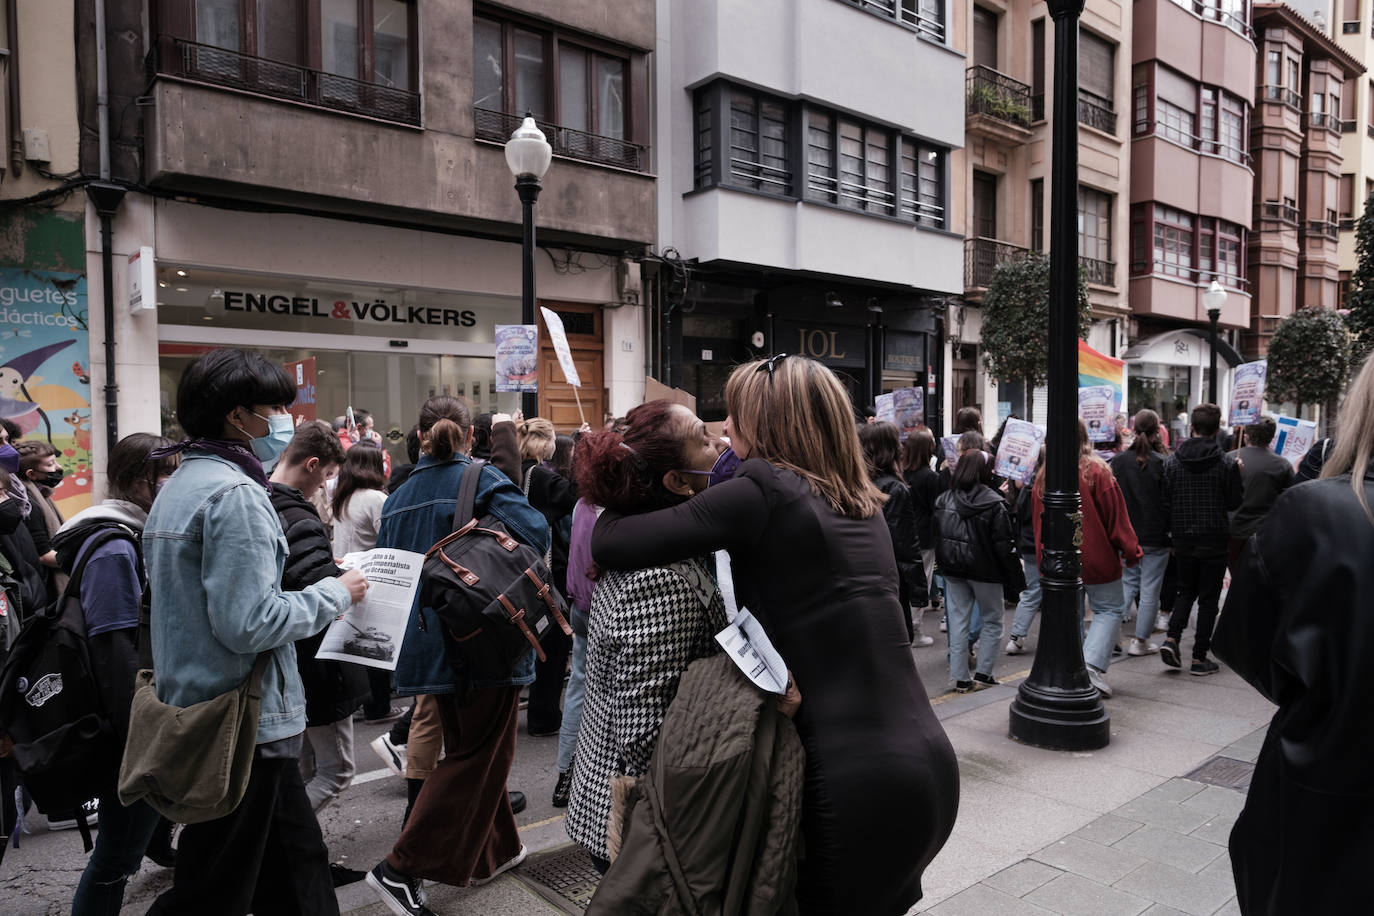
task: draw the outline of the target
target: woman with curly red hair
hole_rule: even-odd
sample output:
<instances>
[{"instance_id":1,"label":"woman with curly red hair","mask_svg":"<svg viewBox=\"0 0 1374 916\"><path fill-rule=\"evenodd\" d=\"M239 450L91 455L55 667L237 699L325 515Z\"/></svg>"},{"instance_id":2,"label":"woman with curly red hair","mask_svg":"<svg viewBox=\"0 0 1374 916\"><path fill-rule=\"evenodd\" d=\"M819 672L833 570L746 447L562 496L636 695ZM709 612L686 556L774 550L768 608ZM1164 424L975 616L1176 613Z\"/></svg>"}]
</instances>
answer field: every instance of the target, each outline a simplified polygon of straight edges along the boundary
<instances>
[{"instance_id":1,"label":"woman with curly red hair","mask_svg":"<svg viewBox=\"0 0 1374 916\"><path fill-rule=\"evenodd\" d=\"M586 687L567 817L568 834L587 849L603 871L609 864L607 824L611 809L611 780L619 776L638 777L646 773L664 717L683 673L691 662L719 651L713 636L727 625L725 608L708 554L628 571L598 571L587 627ZM587 434L577 445L576 475L581 494L591 502L626 516L676 506L705 489L720 446L689 408L659 399L630 410L624 431L602 430Z\"/></svg>"}]
</instances>

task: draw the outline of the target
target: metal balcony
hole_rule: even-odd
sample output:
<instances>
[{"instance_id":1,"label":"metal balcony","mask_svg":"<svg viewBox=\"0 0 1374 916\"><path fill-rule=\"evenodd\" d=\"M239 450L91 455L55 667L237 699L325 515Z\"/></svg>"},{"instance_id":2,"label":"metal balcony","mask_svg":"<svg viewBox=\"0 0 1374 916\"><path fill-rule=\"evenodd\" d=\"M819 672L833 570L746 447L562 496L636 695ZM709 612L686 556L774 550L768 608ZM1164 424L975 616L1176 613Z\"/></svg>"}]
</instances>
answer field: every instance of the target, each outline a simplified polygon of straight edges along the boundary
<instances>
[{"instance_id":1,"label":"metal balcony","mask_svg":"<svg viewBox=\"0 0 1374 916\"><path fill-rule=\"evenodd\" d=\"M266 96L413 125L420 125L420 94L415 92L358 80L285 62L256 57L236 51L161 35L150 53L147 64L150 76L166 75L243 90Z\"/></svg>"},{"instance_id":2,"label":"metal balcony","mask_svg":"<svg viewBox=\"0 0 1374 916\"><path fill-rule=\"evenodd\" d=\"M616 138L606 137L555 125L536 119L556 155L643 172L648 164L647 150L644 146ZM505 143L523 120L522 116L478 108L474 108L474 130L477 138Z\"/></svg>"},{"instance_id":3,"label":"metal balcony","mask_svg":"<svg viewBox=\"0 0 1374 916\"><path fill-rule=\"evenodd\" d=\"M1080 91L1078 101L1078 119L1079 123L1112 135L1116 134L1116 114L1109 101L1091 95Z\"/></svg>"},{"instance_id":4,"label":"metal balcony","mask_svg":"<svg viewBox=\"0 0 1374 916\"><path fill-rule=\"evenodd\" d=\"M1097 259L1079 255L1079 262L1080 269L1089 284L1111 287L1115 285L1115 266L1114 262Z\"/></svg>"},{"instance_id":5,"label":"metal balcony","mask_svg":"<svg viewBox=\"0 0 1374 916\"><path fill-rule=\"evenodd\" d=\"M1031 249L987 238L971 238L965 240L965 289L987 289L997 264L1022 259L1030 253Z\"/></svg>"},{"instance_id":6,"label":"metal balcony","mask_svg":"<svg viewBox=\"0 0 1374 916\"><path fill-rule=\"evenodd\" d=\"M1029 85L1025 84L988 67L975 65L966 71L966 86L967 116L985 115L1021 128L1028 128L1032 122L1033 112Z\"/></svg>"}]
</instances>

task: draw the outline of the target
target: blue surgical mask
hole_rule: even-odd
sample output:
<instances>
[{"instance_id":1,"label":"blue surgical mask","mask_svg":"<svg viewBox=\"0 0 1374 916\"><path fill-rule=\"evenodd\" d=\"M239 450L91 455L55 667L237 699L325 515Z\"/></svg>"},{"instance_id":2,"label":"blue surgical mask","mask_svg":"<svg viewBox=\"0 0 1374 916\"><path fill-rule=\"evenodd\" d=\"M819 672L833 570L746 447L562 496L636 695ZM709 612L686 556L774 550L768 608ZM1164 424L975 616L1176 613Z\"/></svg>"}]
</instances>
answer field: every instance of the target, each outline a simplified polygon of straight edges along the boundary
<instances>
[{"instance_id":1,"label":"blue surgical mask","mask_svg":"<svg viewBox=\"0 0 1374 916\"><path fill-rule=\"evenodd\" d=\"M265 436L251 439L250 446L253 452L269 471L294 437L294 424L290 414L279 414L266 417L253 413L268 423L268 431Z\"/></svg>"}]
</instances>

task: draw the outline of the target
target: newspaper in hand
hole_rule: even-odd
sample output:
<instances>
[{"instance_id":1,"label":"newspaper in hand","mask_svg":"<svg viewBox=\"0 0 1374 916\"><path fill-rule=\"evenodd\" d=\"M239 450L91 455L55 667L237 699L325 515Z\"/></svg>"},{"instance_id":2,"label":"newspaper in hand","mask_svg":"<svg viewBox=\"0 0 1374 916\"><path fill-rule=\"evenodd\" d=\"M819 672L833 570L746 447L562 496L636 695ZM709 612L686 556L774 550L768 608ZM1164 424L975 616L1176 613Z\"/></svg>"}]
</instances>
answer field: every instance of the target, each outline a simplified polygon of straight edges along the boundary
<instances>
[{"instance_id":1,"label":"newspaper in hand","mask_svg":"<svg viewBox=\"0 0 1374 916\"><path fill-rule=\"evenodd\" d=\"M772 644L762 626L747 609L737 606L730 563L726 551L717 551L715 557L717 581L725 606L729 625L714 637L734 662L755 685L766 691L780 695L785 695L788 681L787 666Z\"/></svg>"},{"instance_id":2,"label":"newspaper in hand","mask_svg":"<svg viewBox=\"0 0 1374 916\"><path fill-rule=\"evenodd\" d=\"M339 565L345 569L359 569L367 579L369 587L363 599L349 607L326 631L316 658L348 662L394 671L405 629L415 598L424 561L423 554L398 549L376 548L347 554Z\"/></svg>"}]
</instances>

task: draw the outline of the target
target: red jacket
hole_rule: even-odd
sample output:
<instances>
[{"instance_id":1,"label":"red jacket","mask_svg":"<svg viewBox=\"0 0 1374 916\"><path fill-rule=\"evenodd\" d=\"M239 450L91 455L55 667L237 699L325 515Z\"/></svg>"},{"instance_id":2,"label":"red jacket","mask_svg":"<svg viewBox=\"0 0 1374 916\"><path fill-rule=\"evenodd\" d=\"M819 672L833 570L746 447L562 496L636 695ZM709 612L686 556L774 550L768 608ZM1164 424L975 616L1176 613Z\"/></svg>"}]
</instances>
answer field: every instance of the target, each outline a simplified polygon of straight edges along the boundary
<instances>
[{"instance_id":1,"label":"red jacket","mask_svg":"<svg viewBox=\"0 0 1374 916\"><path fill-rule=\"evenodd\" d=\"M1134 566L1142 556L1142 551L1130 522L1124 498L1116 479L1106 464L1098 460L1080 464L1079 489L1082 506L1082 581L1088 585L1104 584L1121 578L1123 558L1126 566ZM1033 493L1033 520L1038 560L1042 549L1041 518L1043 507L1041 489L1037 486Z\"/></svg>"}]
</instances>

